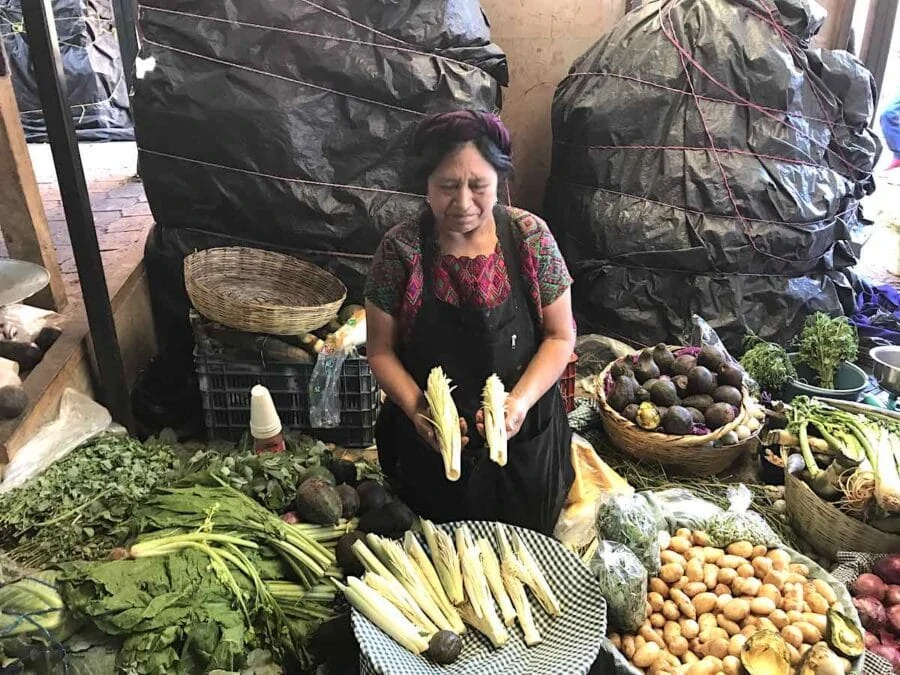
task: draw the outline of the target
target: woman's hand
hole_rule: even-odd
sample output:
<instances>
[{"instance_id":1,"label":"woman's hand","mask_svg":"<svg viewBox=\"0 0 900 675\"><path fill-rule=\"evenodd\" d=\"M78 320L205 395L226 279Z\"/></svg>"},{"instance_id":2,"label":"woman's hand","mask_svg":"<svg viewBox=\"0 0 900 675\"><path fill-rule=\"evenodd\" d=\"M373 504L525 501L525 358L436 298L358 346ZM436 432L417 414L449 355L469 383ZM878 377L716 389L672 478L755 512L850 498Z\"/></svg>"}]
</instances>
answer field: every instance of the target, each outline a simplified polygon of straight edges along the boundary
<instances>
[{"instance_id":1,"label":"woman's hand","mask_svg":"<svg viewBox=\"0 0 900 675\"><path fill-rule=\"evenodd\" d=\"M511 393L506 399L505 410L505 422L508 438L512 438L520 431L531 405L522 398ZM484 416L484 412L481 408L477 410L475 419L478 433L485 438Z\"/></svg>"},{"instance_id":2,"label":"woman's hand","mask_svg":"<svg viewBox=\"0 0 900 675\"><path fill-rule=\"evenodd\" d=\"M426 417L430 416L430 411L426 401L422 398L415 413L411 418L414 426L420 437L427 442L432 449L439 454L441 454L440 446L434 426ZM464 418L460 417L461 445L464 449L469 441L467 434L467 424Z\"/></svg>"}]
</instances>

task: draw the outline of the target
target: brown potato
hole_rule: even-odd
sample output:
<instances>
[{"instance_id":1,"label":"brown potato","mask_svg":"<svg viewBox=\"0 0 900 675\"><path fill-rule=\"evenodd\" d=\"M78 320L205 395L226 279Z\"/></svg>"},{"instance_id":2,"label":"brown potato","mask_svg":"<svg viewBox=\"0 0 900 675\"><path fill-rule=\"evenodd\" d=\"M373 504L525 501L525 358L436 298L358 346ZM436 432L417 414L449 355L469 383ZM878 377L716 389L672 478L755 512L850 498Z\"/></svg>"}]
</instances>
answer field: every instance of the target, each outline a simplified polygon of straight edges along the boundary
<instances>
[{"instance_id":1,"label":"brown potato","mask_svg":"<svg viewBox=\"0 0 900 675\"><path fill-rule=\"evenodd\" d=\"M704 555L704 559L705 563L712 564L716 564L723 557L725 553L722 549L706 546L703 549Z\"/></svg>"},{"instance_id":2,"label":"brown potato","mask_svg":"<svg viewBox=\"0 0 900 675\"><path fill-rule=\"evenodd\" d=\"M736 569L738 576L746 578L750 578L754 577L755 573L753 566L749 563L743 563Z\"/></svg>"},{"instance_id":3,"label":"brown potato","mask_svg":"<svg viewBox=\"0 0 900 675\"><path fill-rule=\"evenodd\" d=\"M747 562L746 559L738 556L730 555L724 555L717 563L720 567L729 568L737 570L739 566Z\"/></svg>"},{"instance_id":4,"label":"brown potato","mask_svg":"<svg viewBox=\"0 0 900 675\"><path fill-rule=\"evenodd\" d=\"M635 650L639 649L644 646L646 642L645 638L639 635L634 636L634 640Z\"/></svg>"},{"instance_id":5,"label":"brown potato","mask_svg":"<svg viewBox=\"0 0 900 675\"><path fill-rule=\"evenodd\" d=\"M672 536L666 531L660 531L658 534L658 539L660 550L669 550Z\"/></svg>"},{"instance_id":6,"label":"brown potato","mask_svg":"<svg viewBox=\"0 0 900 675\"><path fill-rule=\"evenodd\" d=\"M726 618L724 614L719 614L717 617L719 627L726 631L730 637L739 634L742 628L735 622Z\"/></svg>"},{"instance_id":7,"label":"brown potato","mask_svg":"<svg viewBox=\"0 0 900 675\"><path fill-rule=\"evenodd\" d=\"M779 590L782 590L785 584L788 572L781 570L774 569L765 575L763 582L765 584L772 585Z\"/></svg>"},{"instance_id":8,"label":"brown potato","mask_svg":"<svg viewBox=\"0 0 900 675\"><path fill-rule=\"evenodd\" d=\"M700 658L693 652L689 645L689 649L681 658L683 664L688 665L699 662Z\"/></svg>"},{"instance_id":9,"label":"brown potato","mask_svg":"<svg viewBox=\"0 0 900 675\"><path fill-rule=\"evenodd\" d=\"M803 642L812 645L822 640L822 633L811 623L805 621L801 621L793 624L793 627L800 630L803 637Z\"/></svg>"},{"instance_id":10,"label":"brown potato","mask_svg":"<svg viewBox=\"0 0 900 675\"><path fill-rule=\"evenodd\" d=\"M660 647L655 643L649 642L640 649L636 651L632 659L634 665L640 668L648 668L660 657Z\"/></svg>"},{"instance_id":11,"label":"brown potato","mask_svg":"<svg viewBox=\"0 0 900 675\"><path fill-rule=\"evenodd\" d=\"M716 616L710 613L699 615L698 622L700 634L706 633L707 635L714 628L718 627Z\"/></svg>"},{"instance_id":12,"label":"brown potato","mask_svg":"<svg viewBox=\"0 0 900 675\"><path fill-rule=\"evenodd\" d=\"M679 621L680 633L685 639L693 639L699 634L700 630L698 622L695 620L687 619L683 619Z\"/></svg>"},{"instance_id":13,"label":"brown potato","mask_svg":"<svg viewBox=\"0 0 900 675\"><path fill-rule=\"evenodd\" d=\"M632 635L625 635L622 639L622 652L625 657L630 660L633 659L636 650L635 643L635 637Z\"/></svg>"},{"instance_id":14,"label":"brown potato","mask_svg":"<svg viewBox=\"0 0 900 675\"><path fill-rule=\"evenodd\" d=\"M704 563L699 559L695 558L686 563L685 574L691 582L698 582L703 580L704 574L704 568L703 570Z\"/></svg>"},{"instance_id":15,"label":"brown potato","mask_svg":"<svg viewBox=\"0 0 900 675\"><path fill-rule=\"evenodd\" d=\"M813 625L818 630L820 634L825 635L827 628L827 616L824 614L813 612L802 613L802 621Z\"/></svg>"},{"instance_id":16,"label":"brown potato","mask_svg":"<svg viewBox=\"0 0 900 675\"><path fill-rule=\"evenodd\" d=\"M796 610L785 610L787 619L789 624L792 625L803 620L802 613Z\"/></svg>"},{"instance_id":17,"label":"brown potato","mask_svg":"<svg viewBox=\"0 0 900 675\"><path fill-rule=\"evenodd\" d=\"M691 582L685 585L683 589L684 593L690 598L692 598L702 593L707 592L707 588L705 584L701 581L697 581L695 582Z\"/></svg>"},{"instance_id":18,"label":"brown potato","mask_svg":"<svg viewBox=\"0 0 900 675\"><path fill-rule=\"evenodd\" d=\"M736 656L730 654L723 659L723 671L724 675L741 675L742 671L742 667L740 659Z\"/></svg>"},{"instance_id":19,"label":"brown potato","mask_svg":"<svg viewBox=\"0 0 900 675\"><path fill-rule=\"evenodd\" d=\"M712 612L716 606L717 596L709 592L705 592L699 594L692 599L692 602L698 616Z\"/></svg>"},{"instance_id":20,"label":"brown potato","mask_svg":"<svg viewBox=\"0 0 900 675\"><path fill-rule=\"evenodd\" d=\"M688 639L678 635L669 645L668 649L671 654L676 657L680 657L687 653L689 649Z\"/></svg>"},{"instance_id":21,"label":"brown potato","mask_svg":"<svg viewBox=\"0 0 900 675\"><path fill-rule=\"evenodd\" d=\"M786 579L786 583L803 584L807 582L806 577L801 575L789 572Z\"/></svg>"},{"instance_id":22,"label":"brown potato","mask_svg":"<svg viewBox=\"0 0 900 675\"><path fill-rule=\"evenodd\" d=\"M744 585L747 579L741 576L737 576L731 585L731 594L737 597L743 595L743 591Z\"/></svg>"},{"instance_id":23,"label":"brown potato","mask_svg":"<svg viewBox=\"0 0 900 675\"><path fill-rule=\"evenodd\" d=\"M665 625L667 620L665 616L661 613L652 613L649 618L650 623L652 627L657 628L661 628Z\"/></svg>"},{"instance_id":24,"label":"brown potato","mask_svg":"<svg viewBox=\"0 0 900 675\"><path fill-rule=\"evenodd\" d=\"M653 612L661 612L664 603L664 599L662 595L654 591L648 592L647 599Z\"/></svg>"},{"instance_id":25,"label":"brown potato","mask_svg":"<svg viewBox=\"0 0 900 675\"><path fill-rule=\"evenodd\" d=\"M622 639L620 635L616 633L613 633L608 636L608 638L611 644L617 649L621 651Z\"/></svg>"},{"instance_id":26,"label":"brown potato","mask_svg":"<svg viewBox=\"0 0 900 675\"><path fill-rule=\"evenodd\" d=\"M768 597L778 606L781 604L782 600L781 594L777 588L770 584L762 584L757 594L758 597Z\"/></svg>"},{"instance_id":27,"label":"brown potato","mask_svg":"<svg viewBox=\"0 0 900 675\"><path fill-rule=\"evenodd\" d=\"M666 600L662 610L662 614L666 620L670 620L677 621L680 617L680 613L678 608L676 604L673 600Z\"/></svg>"},{"instance_id":28,"label":"brown potato","mask_svg":"<svg viewBox=\"0 0 900 675\"><path fill-rule=\"evenodd\" d=\"M735 598L726 603L722 609L722 613L727 620L738 622L746 618L750 611L750 603L746 600L742 598Z\"/></svg>"},{"instance_id":29,"label":"brown potato","mask_svg":"<svg viewBox=\"0 0 900 675\"><path fill-rule=\"evenodd\" d=\"M707 649L707 655L722 659L728 655L728 640L718 637L713 639L706 645Z\"/></svg>"},{"instance_id":30,"label":"brown potato","mask_svg":"<svg viewBox=\"0 0 900 675\"><path fill-rule=\"evenodd\" d=\"M751 576L750 578L746 578L743 585L742 594L746 596L757 597L763 585L759 579Z\"/></svg>"},{"instance_id":31,"label":"brown potato","mask_svg":"<svg viewBox=\"0 0 900 675\"><path fill-rule=\"evenodd\" d=\"M766 557L770 558L773 562L773 569L781 571L783 570L787 570L790 563L791 563L790 556L787 552L782 549L771 549L766 553Z\"/></svg>"},{"instance_id":32,"label":"brown potato","mask_svg":"<svg viewBox=\"0 0 900 675\"><path fill-rule=\"evenodd\" d=\"M804 642L802 630L793 625L783 627L780 633L785 642L797 649Z\"/></svg>"},{"instance_id":33,"label":"brown potato","mask_svg":"<svg viewBox=\"0 0 900 675\"><path fill-rule=\"evenodd\" d=\"M748 638L755 634L758 630L755 624L753 625L747 625L742 628L741 633L745 638Z\"/></svg>"},{"instance_id":34,"label":"brown potato","mask_svg":"<svg viewBox=\"0 0 900 675\"><path fill-rule=\"evenodd\" d=\"M729 641L729 655L736 656L740 656L742 649L748 638L742 632L731 637Z\"/></svg>"},{"instance_id":35,"label":"brown potato","mask_svg":"<svg viewBox=\"0 0 900 675\"><path fill-rule=\"evenodd\" d=\"M668 584L673 584L680 581L682 576L684 575L684 570L683 566L677 563L668 563L661 566L658 573L659 578Z\"/></svg>"},{"instance_id":36,"label":"brown potato","mask_svg":"<svg viewBox=\"0 0 900 675\"><path fill-rule=\"evenodd\" d=\"M756 577L762 580L772 571L772 559L762 556L752 558L752 564Z\"/></svg>"},{"instance_id":37,"label":"brown potato","mask_svg":"<svg viewBox=\"0 0 900 675\"><path fill-rule=\"evenodd\" d=\"M797 574L806 578L809 578L810 571L807 565L799 563L789 563L788 567L788 571L791 573Z\"/></svg>"},{"instance_id":38,"label":"brown potato","mask_svg":"<svg viewBox=\"0 0 900 675\"><path fill-rule=\"evenodd\" d=\"M663 565L674 563L678 563L683 569L687 562L683 555L671 550L663 550L660 554L660 560Z\"/></svg>"},{"instance_id":39,"label":"brown potato","mask_svg":"<svg viewBox=\"0 0 900 675\"><path fill-rule=\"evenodd\" d=\"M663 628L663 639L667 645L676 637L681 637L681 626L676 622L672 621L668 621Z\"/></svg>"},{"instance_id":40,"label":"brown potato","mask_svg":"<svg viewBox=\"0 0 900 675\"><path fill-rule=\"evenodd\" d=\"M646 642L655 642L660 647L664 649L666 646L664 639L648 624L644 624L639 630L639 636L644 638Z\"/></svg>"},{"instance_id":41,"label":"brown potato","mask_svg":"<svg viewBox=\"0 0 900 675\"><path fill-rule=\"evenodd\" d=\"M736 569L728 568L723 568L719 567L717 575L717 579L718 583L728 585L730 586L738 575Z\"/></svg>"},{"instance_id":42,"label":"brown potato","mask_svg":"<svg viewBox=\"0 0 900 675\"><path fill-rule=\"evenodd\" d=\"M683 590L690 582L687 576L682 576L678 581L670 586L670 595L671 593L671 589Z\"/></svg>"},{"instance_id":43,"label":"brown potato","mask_svg":"<svg viewBox=\"0 0 900 675\"><path fill-rule=\"evenodd\" d=\"M675 603L682 616L687 618L696 619L697 613L690 599L682 591L673 588L670 592L670 597Z\"/></svg>"},{"instance_id":44,"label":"brown potato","mask_svg":"<svg viewBox=\"0 0 900 675\"><path fill-rule=\"evenodd\" d=\"M726 548L726 552L731 555L734 555L749 559L752 555L753 551L753 545L747 541L739 541L731 544Z\"/></svg>"},{"instance_id":45,"label":"brown potato","mask_svg":"<svg viewBox=\"0 0 900 675\"><path fill-rule=\"evenodd\" d=\"M707 533L702 531L696 531L696 530L692 532L691 539L694 546L709 546L709 537Z\"/></svg>"},{"instance_id":46,"label":"brown potato","mask_svg":"<svg viewBox=\"0 0 900 675\"><path fill-rule=\"evenodd\" d=\"M719 584L714 587L713 592L718 596L727 595L731 595L732 590L731 590L730 586L723 584Z\"/></svg>"},{"instance_id":47,"label":"brown potato","mask_svg":"<svg viewBox=\"0 0 900 675\"><path fill-rule=\"evenodd\" d=\"M802 656L799 652L797 648L792 645L788 644L787 647L790 657L790 661L792 666L798 666L802 658Z\"/></svg>"},{"instance_id":48,"label":"brown potato","mask_svg":"<svg viewBox=\"0 0 900 675\"><path fill-rule=\"evenodd\" d=\"M724 609L734 598L731 594L724 594L717 597L716 610L721 613Z\"/></svg>"},{"instance_id":49,"label":"brown potato","mask_svg":"<svg viewBox=\"0 0 900 675\"><path fill-rule=\"evenodd\" d=\"M690 534L689 531L687 537L677 534L670 539L669 549L680 554L684 555L692 546L690 539L689 538ZM682 530L677 531L682 533Z\"/></svg>"},{"instance_id":50,"label":"brown potato","mask_svg":"<svg viewBox=\"0 0 900 675\"><path fill-rule=\"evenodd\" d=\"M777 609L771 613L768 618L775 625L776 629L780 631L783 628L789 624L788 618L786 613L783 610Z\"/></svg>"},{"instance_id":51,"label":"brown potato","mask_svg":"<svg viewBox=\"0 0 900 675\"><path fill-rule=\"evenodd\" d=\"M752 600L750 604L750 611L754 614L760 616L767 616L777 609L775 603L772 599L764 597L757 597Z\"/></svg>"},{"instance_id":52,"label":"brown potato","mask_svg":"<svg viewBox=\"0 0 900 675\"><path fill-rule=\"evenodd\" d=\"M753 548L752 558L765 556L768 550L768 548L764 545L755 545Z\"/></svg>"},{"instance_id":53,"label":"brown potato","mask_svg":"<svg viewBox=\"0 0 900 675\"><path fill-rule=\"evenodd\" d=\"M828 602L829 606L833 605L837 600L835 592L824 580L816 579L812 582L817 592Z\"/></svg>"},{"instance_id":54,"label":"brown potato","mask_svg":"<svg viewBox=\"0 0 900 675\"><path fill-rule=\"evenodd\" d=\"M649 579L648 586L649 590L660 594L664 599L668 597L669 593L669 586L658 577L653 577Z\"/></svg>"},{"instance_id":55,"label":"brown potato","mask_svg":"<svg viewBox=\"0 0 900 675\"><path fill-rule=\"evenodd\" d=\"M692 546L684 555L687 560L698 559L702 562L705 562L705 555L703 547L697 546Z\"/></svg>"},{"instance_id":56,"label":"brown potato","mask_svg":"<svg viewBox=\"0 0 900 675\"><path fill-rule=\"evenodd\" d=\"M805 601L809 606L811 612L821 615L826 615L830 607L830 605L824 597L814 590L805 594Z\"/></svg>"},{"instance_id":57,"label":"brown potato","mask_svg":"<svg viewBox=\"0 0 900 675\"><path fill-rule=\"evenodd\" d=\"M717 585L719 568L715 564L706 563L703 567L703 581L709 591L711 590Z\"/></svg>"},{"instance_id":58,"label":"brown potato","mask_svg":"<svg viewBox=\"0 0 900 675\"><path fill-rule=\"evenodd\" d=\"M767 617L759 617L757 627L760 630L766 630L776 632L778 631L772 621Z\"/></svg>"}]
</instances>

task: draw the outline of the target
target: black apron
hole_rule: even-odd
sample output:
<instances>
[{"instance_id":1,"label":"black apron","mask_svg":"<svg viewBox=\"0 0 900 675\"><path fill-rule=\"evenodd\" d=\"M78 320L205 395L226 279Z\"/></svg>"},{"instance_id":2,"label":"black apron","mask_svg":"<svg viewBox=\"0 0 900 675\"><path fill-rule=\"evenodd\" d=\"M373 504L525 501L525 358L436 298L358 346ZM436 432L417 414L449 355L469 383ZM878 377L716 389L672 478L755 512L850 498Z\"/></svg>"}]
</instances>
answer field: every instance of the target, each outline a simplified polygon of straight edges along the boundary
<instances>
[{"instance_id":1,"label":"black apron","mask_svg":"<svg viewBox=\"0 0 900 675\"><path fill-rule=\"evenodd\" d=\"M488 376L496 372L510 392L540 346L541 332L536 308L527 296L522 278L520 256L506 208L500 207L494 209L497 234L512 289L506 301L491 309L459 307L436 299L433 290L433 267L437 246L432 226L423 220L421 235L423 275L423 300L412 327L409 339L399 355L401 362L424 392L429 371L439 364L456 387L452 394L460 415L468 424L469 445L462 450L461 477L456 483L446 479L442 458L418 434L410 419L390 400L382 409L375 429L380 464L402 499L417 513L438 523L465 519L498 521L552 534L575 474L570 459L571 432L558 386L552 386L530 410L518 434L509 440L507 465L502 467L491 461L483 439L476 429L474 415L481 406L482 389Z\"/></svg>"}]
</instances>

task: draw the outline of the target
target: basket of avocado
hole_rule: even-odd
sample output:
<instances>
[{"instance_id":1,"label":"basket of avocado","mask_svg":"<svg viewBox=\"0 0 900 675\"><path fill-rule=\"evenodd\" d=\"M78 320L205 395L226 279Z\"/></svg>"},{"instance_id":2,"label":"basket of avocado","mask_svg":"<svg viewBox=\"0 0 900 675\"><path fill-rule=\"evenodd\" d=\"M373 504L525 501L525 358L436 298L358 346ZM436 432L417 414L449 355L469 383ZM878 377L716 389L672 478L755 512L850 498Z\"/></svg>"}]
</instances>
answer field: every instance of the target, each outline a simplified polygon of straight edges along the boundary
<instances>
[{"instance_id":1,"label":"basket of avocado","mask_svg":"<svg viewBox=\"0 0 900 675\"><path fill-rule=\"evenodd\" d=\"M744 383L745 373L720 348L708 345L701 347L676 347L661 344L611 362L599 376L598 403L605 431L615 446L638 460L656 462L677 468L690 475L712 475L727 469L743 451L756 447L765 412L751 397Z\"/></svg>"}]
</instances>

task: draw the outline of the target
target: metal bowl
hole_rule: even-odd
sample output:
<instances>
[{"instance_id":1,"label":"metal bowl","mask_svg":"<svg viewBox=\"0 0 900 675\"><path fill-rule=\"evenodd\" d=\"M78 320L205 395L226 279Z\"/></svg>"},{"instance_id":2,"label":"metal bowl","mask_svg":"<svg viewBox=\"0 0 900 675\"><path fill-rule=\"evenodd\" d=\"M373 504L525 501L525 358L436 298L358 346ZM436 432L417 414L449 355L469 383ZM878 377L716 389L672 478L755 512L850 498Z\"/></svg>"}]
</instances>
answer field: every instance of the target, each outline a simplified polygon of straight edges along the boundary
<instances>
[{"instance_id":1,"label":"metal bowl","mask_svg":"<svg viewBox=\"0 0 900 675\"><path fill-rule=\"evenodd\" d=\"M46 287L49 282L49 274L45 268L35 264L23 261L8 259L0 259L0 307L21 302Z\"/></svg>"},{"instance_id":2,"label":"metal bowl","mask_svg":"<svg viewBox=\"0 0 900 675\"><path fill-rule=\"evenodd\" d=\"M893 395L900 395L900 346L878 346L870 350L869 355L873 362L873 375L880 386Z\"/></svg>"}]
</instances>

